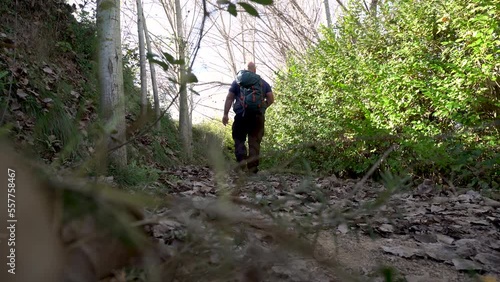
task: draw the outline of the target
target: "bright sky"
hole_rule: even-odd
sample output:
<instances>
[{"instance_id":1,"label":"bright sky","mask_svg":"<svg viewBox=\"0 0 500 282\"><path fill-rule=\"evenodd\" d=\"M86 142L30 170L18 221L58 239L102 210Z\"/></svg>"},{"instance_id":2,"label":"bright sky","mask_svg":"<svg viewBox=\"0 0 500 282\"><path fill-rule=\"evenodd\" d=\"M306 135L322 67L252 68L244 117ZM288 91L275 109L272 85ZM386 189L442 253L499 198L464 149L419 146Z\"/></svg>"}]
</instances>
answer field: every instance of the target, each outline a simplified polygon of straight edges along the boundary
<instances>
[{"instance_id":1,"label":"bright sky","mask_svg":"<svg viewBox=\"0 0 500 282\"><path fill-rule=\"evenodd\" d=\"M214 37L221 37L216 28L213 27L211 21L207 19L204 29L208 31L204 38L193 68L193 71L200 82L219 81L225 83L231 83L233 79L233 73L229 67L224 62L225 58L221 55L228 48ZM200 96L194 96L194 101L196 105L193 112L193 123L197 123L208 119L221 120L223 111L222 111L229 86L222 86L202 91L206 86L199 86L194 89L200 92ZM156 36L170 36L172 32L164 10L159 4L154 4L160 0L143 0L143 7L149 32ZM136 22L137 18L135 14L136 4L136 0L122 0L122 37L123 43L137 44L137 27ZM183 5L183 11L187 28L194 25L195 29L200 27L201 17L193 18L197 14L192 12L201 10L193 6L194 0L181 0L181 5ZM225 23L231 26L230 30L232 34L239 32L232 29L240 29L241 14L236 18L231 16L228 12L224 12L221 14ZM272 71L278 71L262 65L257 61L257 72L272 85ZM246 61L241 53L236 53L235 62L241 70L244 67ZM177 110L172 108L171 113L174 118L177 118L178 114ZM194 29L192 38L198 39L198 31ZM67 0L70 4L79 3L83 0ZM319 4L324 0L316 0ZM272 60L272 56L267 56L269 60ZM230 47L236 49L235 45ZM191 13L186 13L187 9ZM319 21L324 22L323 18Z\"/></svg>"}]
</instances>

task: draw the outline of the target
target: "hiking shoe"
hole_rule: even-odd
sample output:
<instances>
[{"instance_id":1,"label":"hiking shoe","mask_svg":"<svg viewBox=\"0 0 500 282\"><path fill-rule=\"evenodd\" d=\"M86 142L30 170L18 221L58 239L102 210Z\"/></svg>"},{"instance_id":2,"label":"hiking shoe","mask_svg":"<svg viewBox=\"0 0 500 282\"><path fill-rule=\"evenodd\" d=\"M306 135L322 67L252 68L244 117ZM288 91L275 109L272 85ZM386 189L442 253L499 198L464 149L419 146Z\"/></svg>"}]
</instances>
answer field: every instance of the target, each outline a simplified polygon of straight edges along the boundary
<instances>
[{"instance_id":1,"label":"hiking shoe","mask_svg":"<svg viewBox=\"0 0 500 282\"><path fill-rule=\"evenodd\" d=\"M254 168L248 168L248 174L253 175L257 174L259 170L258 169L257 167L252 167Z\"/></svg>"}]
</instances>

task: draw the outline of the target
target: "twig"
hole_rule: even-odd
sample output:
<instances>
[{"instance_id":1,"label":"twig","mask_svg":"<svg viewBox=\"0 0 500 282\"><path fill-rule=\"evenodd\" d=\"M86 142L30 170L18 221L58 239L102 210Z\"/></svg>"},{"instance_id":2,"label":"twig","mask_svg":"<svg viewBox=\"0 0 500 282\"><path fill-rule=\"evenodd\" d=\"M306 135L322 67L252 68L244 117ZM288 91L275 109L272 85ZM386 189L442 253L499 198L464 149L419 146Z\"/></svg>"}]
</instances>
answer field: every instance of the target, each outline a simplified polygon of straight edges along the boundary
<instances>
[{"instance_id":1,"label":"twig","mask_svg":"<svg viewBox=\"0 0 500 282\"><path fill-rule=\"evenodd\" d=\"M388 156L391 152L395 150L400 145L394 144L389 148L384 153L370 169L363 177L354 187L353 190L356 191L363 185L366 181L375 171L380 165Z\"/></svg>"},{"instance_id":2,"label":"twig","mask_svg":"<svg viewBox=\"0 0 500 282\"><path fill-rule=\"evenodd\" d=\"M201 41L203 37L203 33L206 19L209 15L206 5L206 0L204 0L202 1L203 5L203 17L200 29L199 37L197 43L193 56L193 61L192 59L191 63L189 67L189 70L191 70L195 61L196 58L199 50L201 47Z\"/></svg>"}]
</instances>

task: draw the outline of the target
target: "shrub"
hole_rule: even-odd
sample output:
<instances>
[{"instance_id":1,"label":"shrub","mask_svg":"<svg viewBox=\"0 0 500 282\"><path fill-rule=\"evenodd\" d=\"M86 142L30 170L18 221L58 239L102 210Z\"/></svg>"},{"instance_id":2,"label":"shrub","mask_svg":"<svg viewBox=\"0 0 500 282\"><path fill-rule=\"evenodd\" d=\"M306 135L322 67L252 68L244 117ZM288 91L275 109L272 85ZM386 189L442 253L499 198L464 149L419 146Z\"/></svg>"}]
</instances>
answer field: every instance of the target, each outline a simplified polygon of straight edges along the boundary
<instances>
[{"instance_id":1,"label":"shrub","mask_svg":"<svg viewBox=\"0 0 500 282\"><path fill-rule=\"evenodd\" d=\"M390 154L388 162L394 169L408 171L418 176L454 173L461 184L477 182L480 178L491 187L498 185L499 163L494 161L499 152L498 128L490 125L497 123L500 110L499 63L500 32L498 8L499 0L481 1L454 0L444 3L436 0L415 2L402 0L382 2L376 17L364 13L360 1L351 3L350 11L340 20L336 29L323 29L323 39L304 56L292 56L275 85L276 105L268 110L270 149L284 150L296 146L301 150L288 150L287 156L308 161L313 169L355 175L362 175L391 144L399 144L401 148ZM470 164L472 155L478 159ZM478 163L481 169L473 168Z\"/></svg>"}]
</instances>

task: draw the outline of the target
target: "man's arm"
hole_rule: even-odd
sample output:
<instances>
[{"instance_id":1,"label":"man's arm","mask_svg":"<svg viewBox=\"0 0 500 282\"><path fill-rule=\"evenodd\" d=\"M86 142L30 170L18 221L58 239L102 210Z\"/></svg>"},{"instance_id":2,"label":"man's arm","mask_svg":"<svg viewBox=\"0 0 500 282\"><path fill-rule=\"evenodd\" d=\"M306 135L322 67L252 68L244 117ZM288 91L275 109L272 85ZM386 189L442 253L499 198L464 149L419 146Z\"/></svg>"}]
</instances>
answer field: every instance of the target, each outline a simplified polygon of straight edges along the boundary
<instances>
[{"instance_id":1,"label":"man's arm","mask_svg":"<svg viewBox=\"0 0 500 282\"><path fill-rule=\"evenodd\" d=\"M267 93L266 94L266 99L267 107L268 107L272 104L274 103L274 97L273 92L269 92Z\"/></svg>"},{"instance_id":2,"label":"man's arm","mask_svg":"<svg viewBox=\"0 0 500 282\"><path fill-rule=\"evenodd\" d=\"M264 85L263 92L266 93L266 107L268 107L272 104L274 103L274 97L271 86L264 80L263 79Z\"/></svg>"},{"instance_id":3,"label":"man's arm","mask_svg":"<svg viewBox=\"0 0 500 282\"><path fill-rule=\"evenodd\" d=\"M235 94L231 92L228 92L225 103L224 108L224 113L223 117L222 122L224 125L227 125L229 119L228 116L229 110L230 110L235 98Z\"/></svg>"}]
</instances>

